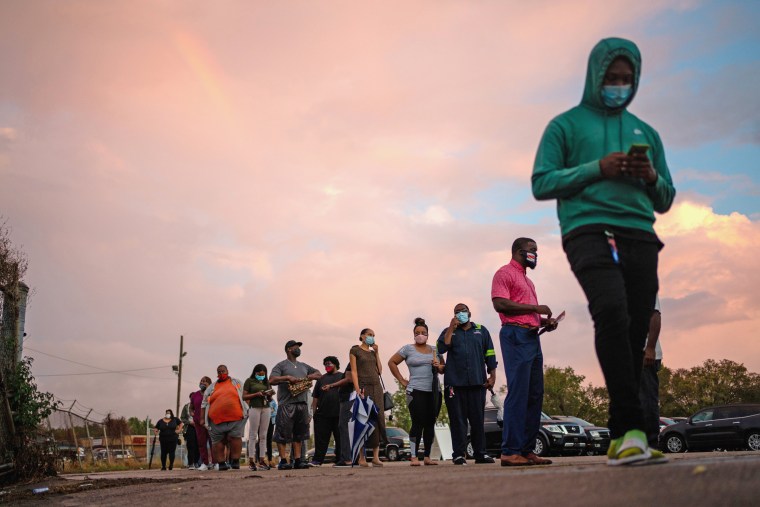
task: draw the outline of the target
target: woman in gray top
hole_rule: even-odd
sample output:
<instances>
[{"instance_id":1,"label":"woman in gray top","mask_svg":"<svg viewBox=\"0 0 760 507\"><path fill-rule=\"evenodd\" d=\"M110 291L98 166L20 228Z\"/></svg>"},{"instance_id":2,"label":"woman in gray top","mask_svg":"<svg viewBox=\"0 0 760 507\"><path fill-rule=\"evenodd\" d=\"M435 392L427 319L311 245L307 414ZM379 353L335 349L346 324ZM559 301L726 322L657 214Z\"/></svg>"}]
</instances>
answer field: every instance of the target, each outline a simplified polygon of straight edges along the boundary
<instances>
[{"instance_id":1,"label":"woman in gray top","mask_svg":"<svg viewBox=\"0 0 760 507\"><path fill-rule=\"evenodd\" d=\"M414 343L406 345L391 357L388 363L391 372L394 376L406 390L406 397L412 422L410 433L411 466L421 466L417 454L421 437L424 443L424 465L437 465L430 458L434 437L434 427L441 405L441 399L439 391L438 374L443 373L445 366L442 359L434 348L427 345L428 329L424 319L418 317L413 328L414 338ZM398 366L404 360L409 370L409 380L405 379L400 372Z\"/></svg>"}]
</instances>

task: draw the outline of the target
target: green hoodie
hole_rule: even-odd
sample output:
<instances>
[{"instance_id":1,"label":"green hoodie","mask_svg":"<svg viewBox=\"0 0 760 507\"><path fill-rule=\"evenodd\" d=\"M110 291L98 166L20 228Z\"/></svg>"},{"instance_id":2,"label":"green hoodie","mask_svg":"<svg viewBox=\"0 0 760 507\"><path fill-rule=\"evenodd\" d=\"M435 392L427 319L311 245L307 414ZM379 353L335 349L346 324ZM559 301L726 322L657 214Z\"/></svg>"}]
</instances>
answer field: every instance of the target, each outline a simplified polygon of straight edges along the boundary
<instances>
[{"instance_id":1,"label":"green hoodie","mask_svg":"<svg viewBox=\"0 0 760 507\"><path fill-rule=\"evenodd\" d=\"M653 233L654 211L664 213L671 207L675 192L667 165L661 140L657 132L626 109L635 96L638 87L641 67L641 56L634 42L618 38L609 38L601 41L594 47L589 58L584 94L580 104L553 119L545 130L537 153L532 176L532 191L537 200L556 199L562 236L581 226L600 224L638 229ZM632 144L648 144L650 148L648 155L658 175L656 183L650 186L643 181L625 177L603 179L598 161L613 152L627 152ZM625 56L634 66L634 79L631 96L621 108L610 108L604 105L601 94L604 76L608 67L617 56Z\"/></svg>"}]
</instances>

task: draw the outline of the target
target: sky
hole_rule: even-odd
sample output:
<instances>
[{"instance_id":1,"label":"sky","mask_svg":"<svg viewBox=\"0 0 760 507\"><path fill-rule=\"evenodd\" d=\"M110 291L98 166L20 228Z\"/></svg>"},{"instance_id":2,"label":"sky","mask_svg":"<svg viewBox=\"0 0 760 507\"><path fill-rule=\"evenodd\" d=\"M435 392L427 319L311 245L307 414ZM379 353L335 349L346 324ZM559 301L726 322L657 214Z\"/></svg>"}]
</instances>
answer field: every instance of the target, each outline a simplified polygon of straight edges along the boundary
<instances>
[{"instance_id":1,"label":"sky","mask_svg":"<svg viewBox=\"0 0 760 507\"><path fill-rule=\"evenodd\" d=\"M760 101L756 95L760 74L760 3L749 1L455 1L173 2L37 1L0 3L0 214L30 261L26 281L32 288L26 323L25 355L31 356L38 385L80 411L157 418L176 404L179 340L185 336L181 401L219 364L227 364L233 377L246 378L256 363L277 364L288 339L304 341L302 360L318 368L327 354L345 362L363 327L374 329L383 361L411 340L414 317L425 317L434 337L449 323L456 303L467 302L475 320L491 330L500 364L499 321L489 299L492 274L510 259L511 242L527 235L539 242L539 265L530 274L542 303L568 315L557 332L542 336L545 364L573 368L597 386L602 382L586 302L562 251L554 202L533 200L529 181L536 149L547 122L580 101L589 51L604 36L634 39L643 54L642 84L630 109L660 132L677 194L672 210L656 219L655 229L664 243L659 267L665 365L687 369L709 359L732 359L760 373L760 259Z\"/></svg>"}]
</instances>

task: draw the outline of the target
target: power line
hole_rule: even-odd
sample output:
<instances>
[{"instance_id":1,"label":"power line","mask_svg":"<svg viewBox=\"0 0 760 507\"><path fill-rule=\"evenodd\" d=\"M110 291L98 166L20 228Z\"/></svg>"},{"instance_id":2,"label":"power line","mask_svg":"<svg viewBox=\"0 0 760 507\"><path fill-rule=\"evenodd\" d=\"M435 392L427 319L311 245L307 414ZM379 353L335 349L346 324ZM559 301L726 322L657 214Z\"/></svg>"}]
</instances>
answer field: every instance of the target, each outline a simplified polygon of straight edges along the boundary
<instances>
[{"instance_id":1,"label":"power line","mask_svg":"<svg viewBox=\"0 0 760 507\"><path fill-rule=\"evenodd\" d=\"M91 375L114 374L119 374L138 371L144 371L148 370L163 369L167 366L160 366L158 367L145 368L128 370L114 371L88 372L84 373L73 373L51 374L45 374L35 375L38 377L49 377L70 376ZM145 378L154 378L152 377L142 377Z\"/></svg>"},{"instance_id":2,"label":"power line","mask_svg":"<svg viewBox=\"0 0 760 507\"><path fill-rule=\"evenodd\" d=\"M60 374L36 375L40 377L55 376L72 376L96 374L111 373L123 374L140 378L145 378L161 380L170 380L167 378L146 376L142 375L137 375L129 372L168 368L172 365L167 365L148 368L118 371L110 370L100 367L76 361L42 351L29 347L25 347L25 349L64 361L83 366L99 370L102 372Z\"/></svg>"}]
</instances>

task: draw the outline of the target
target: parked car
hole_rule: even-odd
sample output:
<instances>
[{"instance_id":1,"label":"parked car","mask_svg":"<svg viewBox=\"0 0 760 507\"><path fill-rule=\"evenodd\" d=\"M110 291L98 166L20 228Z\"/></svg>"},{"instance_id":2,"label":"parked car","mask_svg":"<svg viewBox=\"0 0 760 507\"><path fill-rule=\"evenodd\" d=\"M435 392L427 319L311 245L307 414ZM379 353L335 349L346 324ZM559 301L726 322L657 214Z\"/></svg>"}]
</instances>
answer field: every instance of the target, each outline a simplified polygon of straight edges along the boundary
<instances>
[{"instance_id":1,"label":"parked car","mask_svg":"<svg viewBox=\"0 0 760 507\"><path fill-rule=\"evenodd\" d=\"M95 460L100 461L104 461L108 459L109 452L112 459L117 460L134 459L135 457L131 449L111 449L107 450L104 448L93 450Z\"/></svg>"},{"instance_id":2,"label":"parked car","mask_svg":"<svg viewBox=\"0 0 760 507\"><path fill-rule=\"evenodd\" d=\"M606 454L610 444L610 432L608 428L604 427L600 427L580 418L572 416L552 415L551 417L556 420L571 422L579 424L583 428L588 440L586 450L586 455L601 455Z\"/></svg>"},{"instance_id":3,"label":"parked car","mask_svg":"<svg viewBox=\"0 0 760 507\"><path fill-rule=\"evenodd\" d=\"M535 454L542 456L565 454L579 455L586 451L588 440L583 428L578 423L555 420L542 412L541 425L534 449ZM502 433L503 422L497 419L498 408L487 406L485 412L486 452L494 457L498 457L501 453ZM467 451L468 457L472 459L472 445L468 444Z\"/></svg>"},{"instance_id":4,"label":"parked car","mask_svg":"<svg viewBox=\"0 0 760 507\"><path fill-rule=\"evenodd\" d=\"M659 420L659 431L661 431L666 427L676 423L674 419L666 417L660 417Z\"/></svg>"},{"instance_id":5,"label":"parked car","mask_svg":"<svg viewBox=\"0 0 760 507\"><path fill-rule=\"evenodd\" d=\"M760 452L760 404L734 404L711 407L700 410L686 420L665 427L661 432L659 438L660 447L666 451L676 453L684 452L689 450L738 449L747 449Z\"/></svg>"},{"instance_id":6,"label":"parked car","mask_svg":"<svg viewBox=\"0 0 760 507\"><path fill-rule=\"evenodd\" d=\"M66 443L56 443L55 446L58 456L62 459L66 461L72 461L83 460L85 457L85 448Z\"/></svg>"},{"instance_id":7,"label":"parked car","mask_svg":"<svg viewBox=\"0 0 760 507\"><path fill-rule=\"evenodd\" d=\"M393 427L386 427L386 434L388 442L386 446L380 448L380 456L388 461L396 461L410 459L410 445L409 436L407 432L401 428ZM335 462L337 458L334 447L330 446L327 450L324 463ZM307 451L307 460L312 461L316 449L312 448ZM368 457L372 457L372 449L368 447L365 451Z\"/></svg>"}]
</instances>

